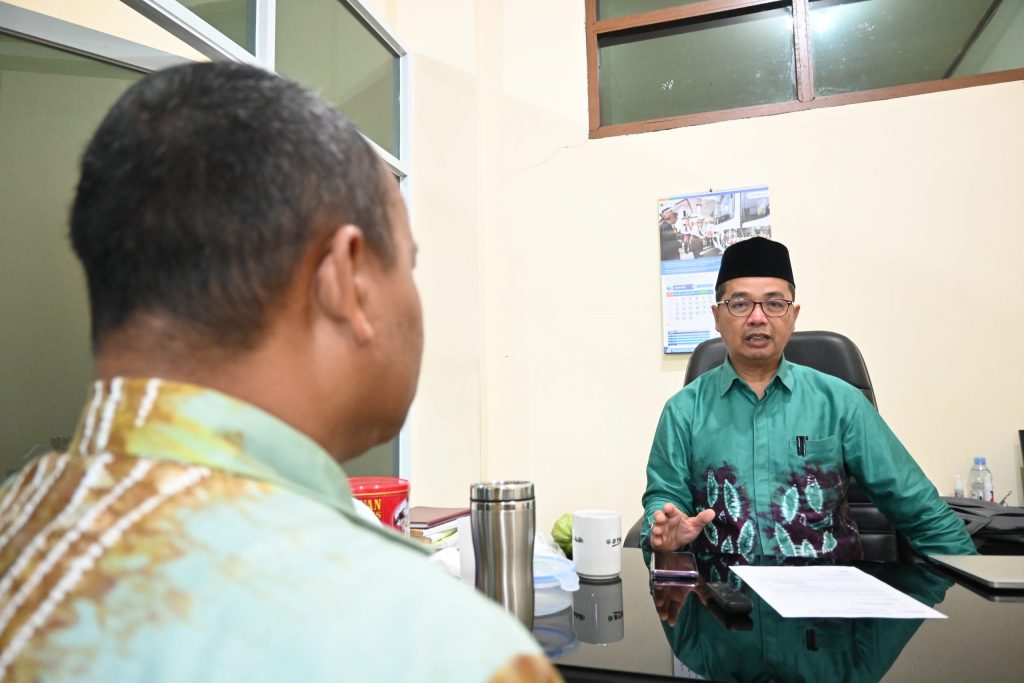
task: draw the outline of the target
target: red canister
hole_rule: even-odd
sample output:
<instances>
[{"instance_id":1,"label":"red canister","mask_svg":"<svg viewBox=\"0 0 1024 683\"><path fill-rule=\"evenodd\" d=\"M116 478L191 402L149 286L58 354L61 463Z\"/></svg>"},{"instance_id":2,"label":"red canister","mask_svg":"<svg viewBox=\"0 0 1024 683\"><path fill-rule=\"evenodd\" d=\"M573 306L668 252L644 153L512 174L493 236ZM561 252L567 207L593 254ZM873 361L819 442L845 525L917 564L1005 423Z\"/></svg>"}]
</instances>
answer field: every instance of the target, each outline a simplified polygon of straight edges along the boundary
<instances>
[{"instance_id":1,"label":"red canister","mask_svg":"<svg viewBox=\"0 0 1024 683\"><path fill-rule=\"evenodd\" d=\"M349 482L353 497L365 504L385 526L391 527L405 535L409 535L409 507L408 503L410 486L408 480L395 477L378 477L350 477Z\"/></svg>"}]
</instances>

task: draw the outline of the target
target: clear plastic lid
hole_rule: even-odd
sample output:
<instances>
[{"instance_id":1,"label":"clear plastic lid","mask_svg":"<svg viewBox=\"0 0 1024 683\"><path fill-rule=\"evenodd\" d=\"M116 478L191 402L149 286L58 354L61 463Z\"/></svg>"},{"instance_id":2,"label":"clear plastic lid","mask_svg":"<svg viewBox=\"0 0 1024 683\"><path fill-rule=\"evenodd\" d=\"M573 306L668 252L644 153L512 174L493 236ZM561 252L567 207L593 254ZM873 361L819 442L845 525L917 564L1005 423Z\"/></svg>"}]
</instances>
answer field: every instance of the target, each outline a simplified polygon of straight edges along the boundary
<instances>
[{"instance_id":1,"label":"clear plastic lid","mask_svg":"<svg viewBox=\"0 0 1024 683\"><path fill-rule=\"evenodd\" d=\"M535 589L540 589L558 586L563 590L570 591L575 591L579 589L579 579L572 561L565 558L552 555L534 555L534 583Z\"/></svg>"}]
</instances>

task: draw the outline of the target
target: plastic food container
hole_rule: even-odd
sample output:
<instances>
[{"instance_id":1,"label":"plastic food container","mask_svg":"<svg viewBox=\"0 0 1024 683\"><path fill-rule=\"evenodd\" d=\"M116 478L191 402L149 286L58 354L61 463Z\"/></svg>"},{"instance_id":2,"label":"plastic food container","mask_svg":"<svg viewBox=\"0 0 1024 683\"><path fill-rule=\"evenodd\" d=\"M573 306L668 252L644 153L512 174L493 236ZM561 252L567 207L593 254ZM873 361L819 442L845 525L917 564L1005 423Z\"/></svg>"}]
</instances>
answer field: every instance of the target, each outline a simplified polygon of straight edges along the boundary
<instances>
[{"instance_id":1,"label":"plastic food container","mask_svg":"<svg viewBox=\"0 0 1024 683\"><path fill-rule=\"evenodd\" d=\"M534 562L535 616L543 616L556 613L571 606L573 601L573 593L579 589L579 580L573 563L566 558L550 555L535 555Z\"/></svg>"}]
</instances>

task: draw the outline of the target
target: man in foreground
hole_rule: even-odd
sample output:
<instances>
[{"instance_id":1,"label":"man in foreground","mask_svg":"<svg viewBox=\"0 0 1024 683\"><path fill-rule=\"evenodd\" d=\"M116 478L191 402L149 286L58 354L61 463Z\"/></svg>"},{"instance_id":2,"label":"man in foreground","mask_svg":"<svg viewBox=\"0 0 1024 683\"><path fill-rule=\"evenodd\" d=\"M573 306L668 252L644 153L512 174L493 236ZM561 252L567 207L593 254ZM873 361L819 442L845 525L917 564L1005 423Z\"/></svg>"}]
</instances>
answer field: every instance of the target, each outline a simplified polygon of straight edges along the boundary
<instances>
[{"instance_id":1,"label":"man in foreground","mask_svg":"<svg viewBox=\"0 0 1024 683\"><path fill-rule=\"evenodd\" d=\"M69 452L39 457L0 491L0 680L184 681L455 680L558 680L527 631L492 603L429 566L411 543L358 517L340 463L393 436L403 422L416 388L422 349L421 306L412 276L415 250L402 199L390 174L353 125L319 98L285 79L252 67L220 63L175 68L149 76L130 89L110 111L86 151L71 220L71 240L87 274L97 375Z\"/></svg>"},{"instance_id":2,"label":"man in foreground","mask_svg":"<svg viewBox=\"0 0 1024 683\"><path fill-rule=\"evenodd\" d=\"M851 560L863 557L862 544L847 501L848 475L856 477L874 503L920 553L932 554L970 554L975 549L961 521L949 510L913 459L859 390L837 378L785 360L782 356L799 312L788 250L780 243L757 237L732 245L723 254L712 311L728 355L723 365L700 376L667 402L659 422L648 462L644 533L654 550L675 550L689 543L694 550L747 556L816 557Z\"/></svg>"}]
</instances>

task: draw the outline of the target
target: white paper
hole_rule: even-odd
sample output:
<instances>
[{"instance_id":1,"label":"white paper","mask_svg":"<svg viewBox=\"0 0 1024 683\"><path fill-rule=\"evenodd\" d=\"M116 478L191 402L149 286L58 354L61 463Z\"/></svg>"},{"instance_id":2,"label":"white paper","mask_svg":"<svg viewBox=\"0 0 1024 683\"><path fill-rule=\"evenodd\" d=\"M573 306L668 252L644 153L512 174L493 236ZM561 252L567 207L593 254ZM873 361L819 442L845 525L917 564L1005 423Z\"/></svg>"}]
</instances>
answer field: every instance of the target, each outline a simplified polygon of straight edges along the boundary
<instances>
[{"instance_id":1,"label":"white paper","mask_svg":"<svg viewBox=\"0 0 1024 683\"><path fill-rule=\"evenodd\" d=\"M731 570L783 617L816 618L904 618L911 619L946 618L944 615L877 579L854 567L839 566L762 567L756 566L734 566Z\"/></svg>"}]
</instances>

